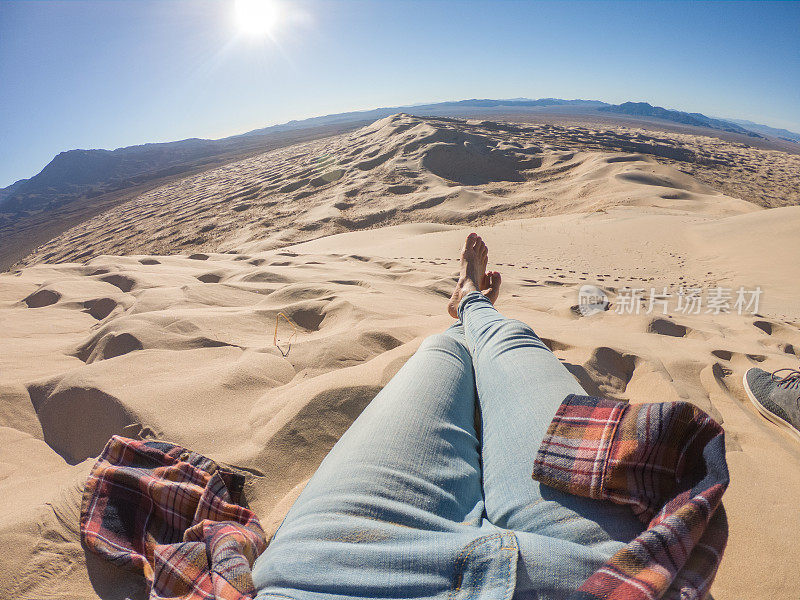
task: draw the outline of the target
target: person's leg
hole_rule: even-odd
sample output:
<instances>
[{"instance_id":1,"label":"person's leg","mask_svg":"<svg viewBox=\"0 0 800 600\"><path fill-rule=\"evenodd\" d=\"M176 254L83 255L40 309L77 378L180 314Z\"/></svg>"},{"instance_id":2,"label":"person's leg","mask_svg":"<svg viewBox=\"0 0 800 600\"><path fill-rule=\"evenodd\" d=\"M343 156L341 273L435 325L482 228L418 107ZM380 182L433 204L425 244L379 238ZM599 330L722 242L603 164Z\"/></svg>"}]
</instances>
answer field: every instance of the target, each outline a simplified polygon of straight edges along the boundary
<instances>
[{"instance_id":1,"label":"person's leg","mask_svg":"<svg viewBox=\"0 0 800 600\"><path fill-rule=\"evenodd\" d=\"M567 592L573 590L609 557L642 530L642 525L629 508L566 494L541 485L532 478L533 462L539 446L553 417L564 398L570 394L586 394L578 382L526 324L502 316L482 294L474 292L463 299L460 307L468 344L473 356L481 415L482 439L483 485L487 518L496 526L517 532L523 559L519 571L521 577L518 594L532 588L546 597L545 588ZM542 540L541 535L567 542L563 544Z\"/></svg>"},{"instance_id":2,"label":"person's leg","mask_svg":"<svg viewBox=\"0 0 800 600\"><path fill-rule=\"evenodd\" d=\"M259 599L279 597L302 598L346 598L437 597L469 585L485 590L495 589L494 597L502 598L515 583L516 541L484 520L479 461L479 446L474 427L475 394L472 364L459 327L446 332L426 339L418 350L367 407L329 453L292 508L267 549L254 566L254 577Z\"/></svg>"},{"instance_id":3,"label":"person's leg","mask_svg":"<svg viewBox=\"0 0 800 600\"><path fill-rule=\"evenodd\" d=\"M458 300L457 309L473 359L482 424L482 476L487 518L499 527L515 531L519 542L521 557L516 597L523 597L528 592L542 598L561 597L574 590L611 555L640 532L643 526L628 508L560 493L532 479L534 457L549 425L563 399L570 394L586 394L578 383L527 324L501 316L487 296L477 291L474 282L461 281L454 296ZM468 273L470 279L481 282L486 265L480 239L476 236L470 241L477 249L467 253L467 262L474 261L474 273ZM491 273L492 296L495 300L499 291L499 274Z\"/></svg>"}]
</instances>

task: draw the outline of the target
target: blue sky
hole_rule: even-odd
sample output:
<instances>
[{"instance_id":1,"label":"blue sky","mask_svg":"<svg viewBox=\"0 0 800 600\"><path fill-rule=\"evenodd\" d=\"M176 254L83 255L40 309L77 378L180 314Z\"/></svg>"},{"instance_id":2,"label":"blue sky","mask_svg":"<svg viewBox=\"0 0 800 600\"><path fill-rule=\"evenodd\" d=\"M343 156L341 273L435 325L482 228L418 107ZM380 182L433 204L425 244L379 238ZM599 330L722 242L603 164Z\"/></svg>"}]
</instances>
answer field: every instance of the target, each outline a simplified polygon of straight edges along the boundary
<instances>
[{"instance_id":1,"label":"blue sky","mask_svg":"<svg viewBox=\"0 0 800 600\"><path fill-rule=\"evenodd\" d=\"M60 151L75 148L108 148L191 137L217 138L292 119L374 107L471 98L551 97L596 99L614 102L634 100L716 116L747 119L800 132L800 2L587 2L323 0L283 0L271 35L246 35L236 23L233 0L82 1L0 2L0 187L36 173Z\"/></svg>"}]
</instances>

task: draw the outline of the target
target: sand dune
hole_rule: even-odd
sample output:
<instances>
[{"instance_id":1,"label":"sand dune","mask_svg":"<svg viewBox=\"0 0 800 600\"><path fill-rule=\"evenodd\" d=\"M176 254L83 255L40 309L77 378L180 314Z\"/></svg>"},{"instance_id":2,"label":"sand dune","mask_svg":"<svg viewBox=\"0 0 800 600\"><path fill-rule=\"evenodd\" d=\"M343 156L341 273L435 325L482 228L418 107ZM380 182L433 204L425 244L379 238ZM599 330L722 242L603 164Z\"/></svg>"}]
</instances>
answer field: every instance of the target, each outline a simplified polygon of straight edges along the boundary
<instances>
[{"instance_id":1,"label":"sand dune","mask_svg":"<svg viewBox=\"0 0 800 600\"><path fill-rule=\"evenodd\" d=\"M434 222L448 224L489 224L512 218L599 210L618 205L652 204L662 199L665 206L692 205L705 198L708 206L735 212L755 209L750 203L731 201L739 197L762 206L782 206L800 203L800 156L746 147L712 138L675 133L673 139L624 128L597 130L574 126L526 125L395 115L352 133L277 150L201 173L143 194L69 230L40 247L20 264L86 259L103 254L152 254L239 251L254 245L264 250L332 234L410 222ZM723 204L717 190L723 190L731 197Z\"/></svg>"},{"instance_id":2,"label":"sand dune","mask_svg":"<svg viewBox=\"0 0 800 600\"><path fill-rule=\"evenodd\" d=\"M796 567L800 553L790 533L800 531L800 446L759 416L746 399L740 380L747 367L796 367L800 352L800 301L797 297L800 206L766 209L720 191L650 154L601 151L583 146L554 148L551 140L515 126L396 116L384 119L353 134L273 152L192 177L145 194L65 233L31 255L26 268L0 275L0 466L4 508L0 512L2 598L139 598L140 584L84 555L76 530L81 488L93 458L111 434L169 439L253 473L248 498L268 529L274 529L330 447L425 337L449 325L446 306L457 270L457 250L466 233L477 228L489 245L491 266L505 275L499 310L530 323L588 392L631 401L690 400L724 423L732 480L726 503L731 527L729 548L712 594L718 599L792 597L800 582ZM624 288L763 288L758 314L617 314L615 310L584 317L577 308L579 287L598 284L617 305ZM280 312L298 326L294 333Z\"/></svg>"}]
</instances>

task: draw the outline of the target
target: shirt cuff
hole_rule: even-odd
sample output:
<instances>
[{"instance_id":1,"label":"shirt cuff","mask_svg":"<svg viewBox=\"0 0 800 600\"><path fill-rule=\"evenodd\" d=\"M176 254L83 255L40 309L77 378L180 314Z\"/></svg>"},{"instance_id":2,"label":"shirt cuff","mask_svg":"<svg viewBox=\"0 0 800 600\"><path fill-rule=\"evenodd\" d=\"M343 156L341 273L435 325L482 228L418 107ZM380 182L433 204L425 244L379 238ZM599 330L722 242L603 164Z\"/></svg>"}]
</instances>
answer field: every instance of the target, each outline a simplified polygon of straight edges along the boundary
<instances>
[{"instance_id":1,"label":"shirt cuff","mask_svg":"<svg viewBox=\"0 0 800 600\"><path fill-rule=\"evenodd\" d=\"M604 488L606 469L616 433L628 407L627 403L586 396L568 395L562 403L552 421L537 453L534 464L533 478L551 487L572 494L597 499L606 499Z\"/></svg>"}]
</instances>

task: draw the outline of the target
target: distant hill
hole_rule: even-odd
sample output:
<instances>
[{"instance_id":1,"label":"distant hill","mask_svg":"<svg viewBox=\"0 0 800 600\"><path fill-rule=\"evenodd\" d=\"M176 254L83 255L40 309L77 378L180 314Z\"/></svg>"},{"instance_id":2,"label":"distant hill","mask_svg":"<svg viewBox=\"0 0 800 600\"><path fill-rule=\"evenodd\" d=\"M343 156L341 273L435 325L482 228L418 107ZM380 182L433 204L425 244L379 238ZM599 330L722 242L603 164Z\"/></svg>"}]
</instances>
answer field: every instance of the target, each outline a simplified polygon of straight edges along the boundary
<instances>
[{"instance_id":1,"label":"distant hill","mask_svg":"<svg viewBox=\"0 0 800 600\"><path fill-rule=\"evenodd\" d=\"M10 191L3 202L3 211L16 212L21 210L45 208L57 198L117 189L138 183L137 178L145 173L154 176L169 174L172 169L188 162L219 153L218 145L210 140L189 139L180 141L158 144L147 144L113 150L72 150L60 153L38 174L29 179L20 181L5 189Z\"/></svg>"},{"instance_id":2,"label":"distant hill","mask_svg":"<svg viewBox=\"0 0 800 600\"><path fill-rule=\"evenodd\" d=\"M293 120L285 124L251 131L234 137L246 137L260 134L270 131L284 131L294 128L312 125L328 125L345 123L355 121L372 121L401 112L407 112L424 116L451 116L465 110L481 110L505 108L515 109L524 108L566 106L593 109L609 105L604 102L593 100L568 100L553 98L546 98L533 100L521 98L512 100L492 99L476 99L378 108L364 111L356 111L311 118L299 121Z\"/></svg>"},{"instance_id":3,"label":"distant hill","mask_svg":"<svg viewBox=\"0 0 800 600\"><path fill-rule=\"evenodd\" d=\"M626 102L621 104L604 106L599 108L600 111L635 116L655 118L693 126L702 127L733 133L743 134L752 137L762 138L764 136L729 121L712 118L700 113L690 113L667 109L644 102Z\"/></svg>"},{"instance_id":4,"label":"distant hill","mask_svg":"<svg viewBox=\"0 0 800 600\"><path fill-rule=\"evenodd\" d=\"M748 120L734 119L727 119L731 122L740 125L746 129L762 134L778 138L783 140L795 142L800 144L800 133L796 133L782 128L775 128L753 122Z\"/></svg>"},{"instance_id":5,"label":"distant hill","mask_svg":"<svg viewBox=\"0 0 800 600\"><path fill-rule=\"evenodd\" d=\"M5 198L9 197L11 195L21 186L29 179L21 179L8 186L4 188L0 188L0 205L2 205Z\"/></svg>"}]
</instances>

